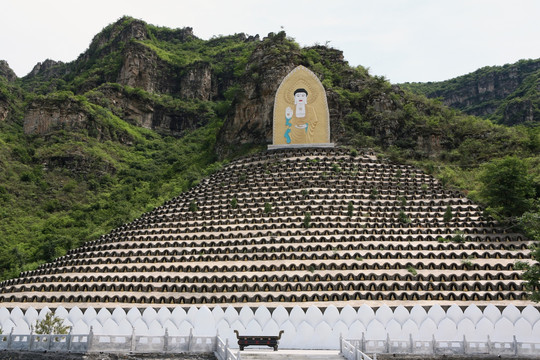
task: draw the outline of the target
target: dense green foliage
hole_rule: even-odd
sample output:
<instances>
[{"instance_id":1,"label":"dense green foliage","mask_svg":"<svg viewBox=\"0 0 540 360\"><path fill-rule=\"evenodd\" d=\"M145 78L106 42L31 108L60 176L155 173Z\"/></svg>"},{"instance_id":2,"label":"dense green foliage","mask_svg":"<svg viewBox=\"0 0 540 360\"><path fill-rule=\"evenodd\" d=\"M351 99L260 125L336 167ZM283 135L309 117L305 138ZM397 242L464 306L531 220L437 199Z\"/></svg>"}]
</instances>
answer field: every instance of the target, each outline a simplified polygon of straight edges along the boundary
<instances>
[{"instance_id":1,"label":"dense green foliage","mask_svg":"<svg viewBox=\"0 0 540 360\"><path fill-rule=\"evenodd\" d=\"M114 129L119 132L128 132L134 143L129 145L111 140L103 142L82 133L72 133L60 130L47 139L23 136L15 123L8 133L6 124L1 128L0 137L3 170L0 174L0 265L3 277L16 276L20 270L32 268L38 263L51 260L85 241L93 239L155 207L197 183L200 178L219 167L213 152L213 145L222 121L216 118L206 126L188 133L180 139L160 135L152 131L132 126L109 114ZM61 167L62 159L66 159L67 167L78 161L83 162L87 168L97 170L78 175L68 168ZM42 163L60 158L58 165L45 168Z\"/></svg>"},{"instance_id":2,"label":"dense green foliage","mask_svg":"<svg viewBox=\"0 0 540 360\"><path fill-rule=\"evenodd\" d=\"M529 210L536 193L535 185L531 175L528 172L525 162L515 157L505 157L505 158L488 163L480 176L482 187L480 194L487 202L491 206L498 212L506 216L518 216Z\"/></svg>"}]
</instances>

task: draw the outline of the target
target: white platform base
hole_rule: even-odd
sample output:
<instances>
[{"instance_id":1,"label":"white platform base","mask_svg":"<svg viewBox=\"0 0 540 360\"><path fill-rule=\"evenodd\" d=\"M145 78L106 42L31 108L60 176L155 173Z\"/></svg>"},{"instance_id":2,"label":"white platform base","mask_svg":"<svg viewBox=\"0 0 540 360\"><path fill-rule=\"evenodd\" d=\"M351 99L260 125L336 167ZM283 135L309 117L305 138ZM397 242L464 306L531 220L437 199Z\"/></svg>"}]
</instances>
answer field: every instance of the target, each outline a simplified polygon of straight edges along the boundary
<instances>
[{"instance_id":1,"label":"white platform base","mask_svg":"<svg viewBox=\"0 0 540 360\"><path fill-rule=\"evenodd\" d=\"M272 145L268 145L268 150L286 149L299 148L332 148L334 147L334 143L314 143L310 144L288 144Z\"/></svg>"}]
</instances>

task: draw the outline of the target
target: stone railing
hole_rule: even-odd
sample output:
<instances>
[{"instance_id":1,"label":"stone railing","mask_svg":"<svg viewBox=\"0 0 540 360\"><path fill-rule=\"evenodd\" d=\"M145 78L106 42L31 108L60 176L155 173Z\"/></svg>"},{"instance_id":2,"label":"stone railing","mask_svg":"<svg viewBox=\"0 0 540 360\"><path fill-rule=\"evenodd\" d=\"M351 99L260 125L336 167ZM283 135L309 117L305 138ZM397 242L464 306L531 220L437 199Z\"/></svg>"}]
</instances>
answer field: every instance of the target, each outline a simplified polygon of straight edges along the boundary
<instances>
[{"instance_id":1,"label":"stone railing","mask_svg":"<svg viewBox=\"0 0 540 360\"><path fill-rule=\"evenodd\" d=\"M225 344L218 336L194 336L191 331L188 336L171 336L166 332L161 336L137 335L115 335L95 334L91 330L89 334L53 334L49 335L31 334L18 334L12 333L0 336L0 350L41 351L85 353L99 352L116 353L154 353L215 352L226 354L233 354L226 345L220 346L219 342ZM228 355L221 360L235 360L238 358ZM225 348L224 352L220 348Z\"/></svg>"},{"instance_id":2,"label":"stone railing","mask_svg":"<svg viewBox=\"0 0 540 360\"><path fill-rule=\"evenodd\" d=\"M373 359L361 351L361 349L354 343L348 340L341 338L340 341L340 351L343 356L348 360L377 360L376 353L373 358Z\"/></svg>"},{"instance_id":3,"label":"stone railing","mask_svg":"<svg viewBox=\"0 0 540 360\"><path fill-rule=\"evenodd\" d=\"M217 336L216 339L216 347L215 354L218 360L239 360L241 356L239 352L235 355L233 351L232 351L230 347L229 349L228 340L224 340Z\"/></svg>"},{"instance_id":4,"label":"stone railing","mask_svg":"<svg viewBox=\"0 0 540 360\"><path fill-rule=\"evenodd\" d=\"M341 339L340 344L340 348L343 355L349 360L372 360L365 353L409 354L426 355L480 355L515 356L519 355L532 356L538 356L540 353L540 339L535 342L517 342L515 335L512 341L491 341L488 335L487 341L469 341L464 335L462 340L436 340L434 336L431 341L421 340L415 340L410 334L408 340L393 340L388 337L383 340L366 340L363 333L362 339L349 340Z\"/></svg>"}]
</instances>

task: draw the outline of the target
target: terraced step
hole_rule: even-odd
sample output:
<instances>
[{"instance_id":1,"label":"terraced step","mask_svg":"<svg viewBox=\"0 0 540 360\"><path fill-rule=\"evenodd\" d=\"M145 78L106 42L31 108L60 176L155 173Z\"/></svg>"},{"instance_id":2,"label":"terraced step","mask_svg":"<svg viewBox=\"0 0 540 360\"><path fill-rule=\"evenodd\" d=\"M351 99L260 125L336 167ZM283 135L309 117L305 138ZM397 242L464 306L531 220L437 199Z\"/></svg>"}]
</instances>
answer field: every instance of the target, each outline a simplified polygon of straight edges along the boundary
<instances>
[{"instance_id":1,"label":"terraced step","mask_svg":"<svg viewBox=\"0 0 540 360\"><path fill-rule=\"evenodd\" d=\"M483 213L480 207L455 190L445 189L437 179L411 166L395 164L377 158L367 150L353 155L346 149L324 149L308 148L255 154L230 163L192 188L132 222L124 225L35 270L23 272L20 277L0 283L0 302L8 302L14 307L72 307L78 304L105 304L128 307L134 304L159 304L171 306L203 305L211 307L233 305L284 307L337 304L359 307L369 302L377 303L383 301L389 306L412 306L433 301L482 306L497 304L530 305L520 273L513 263L530 259L529 242L523 235L511 232Z\"/></svg>"}]
</instances>

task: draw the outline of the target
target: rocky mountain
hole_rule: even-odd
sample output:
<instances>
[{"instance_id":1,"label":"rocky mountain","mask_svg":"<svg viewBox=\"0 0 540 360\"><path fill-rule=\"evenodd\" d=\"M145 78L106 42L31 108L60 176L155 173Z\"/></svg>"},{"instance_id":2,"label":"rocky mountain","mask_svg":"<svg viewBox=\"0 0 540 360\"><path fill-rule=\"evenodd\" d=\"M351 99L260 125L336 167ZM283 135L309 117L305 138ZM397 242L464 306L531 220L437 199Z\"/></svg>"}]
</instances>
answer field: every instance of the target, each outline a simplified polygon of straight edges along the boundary
<instances>
[{"instance_id":1,"label":"rocky mountain","mask_svg":"<svg viewBox=\"0 0 540 360\"><path fill-rule=\"evenodd\" d=\"M531 124L540 122L540 59L534 60L522 60L516 63L502 66L484 67L472 73L442 82L414 83L401 84L404 87L432 98L440 98L444 104L463 111L469 114L488 118L498 123L509 125L522 124Z\"/></svg>"},{"instance_id":2,"label":"rocky mountain","mask_svg":"<svg viewBox=\"0 0 540 360\"><path fill-rule=\"evenodd\" d=\"M480 164L510 155L519 156L534 164L540 151L540 137L538 129L523 126L507 127L453 110L436 101L389 83L384 77L373 76L362 66L350 67L341 51L324 46L301 47L283 32L271 33L264 37L236 34L203 40L194 36L191 28L173 29L155 26L129 17L123 17L96 35L85 52L72 62L65 63L48 60L39 63L25 78L17 78L5 62L0 63L0 278L11 277L61 255L82 242L93 239L134 218L186 190L233 158L265 147L271 140L274 94L284 76L297 65L304 65L318 75L326 90L330 110L331 140L340 147L369 148L394 161L414 163L443 178L443 182L476 193ZM533 167L532 174L538 176L537 168Z\"/></svg>"},{"instance_id":3,"label":"rocky mountain","mask_svg":"<svg viewBox=\"0 0 540 360\"><path fill-rule=\"evenodd\" d=\"M13 70L10 68L8 63L4 60L0 60L0 77L2 77L9 82L14 82L17 78L17 77Z\"/></svg>"}]
</instances>

